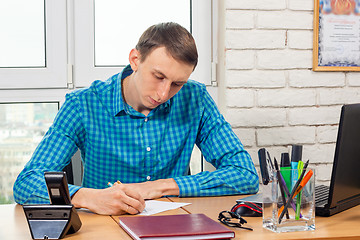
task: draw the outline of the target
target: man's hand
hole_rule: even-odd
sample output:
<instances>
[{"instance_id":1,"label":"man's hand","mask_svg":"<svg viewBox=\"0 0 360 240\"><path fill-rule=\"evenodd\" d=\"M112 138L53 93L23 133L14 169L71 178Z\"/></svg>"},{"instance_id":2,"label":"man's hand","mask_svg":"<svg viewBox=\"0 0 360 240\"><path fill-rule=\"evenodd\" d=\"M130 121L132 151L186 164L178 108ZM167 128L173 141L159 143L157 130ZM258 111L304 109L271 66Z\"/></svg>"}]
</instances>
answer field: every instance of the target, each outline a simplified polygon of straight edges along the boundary
<instances>
[{"instance_id":1,"label":"man's hand","mask_svg":"<svg viewBox=\"0 0 360 240\"><path fill-rule=\"evenodd\" d=\"M132 214L136 214L143 211L145 207L145 203L144 199L137 190L133 189L130 184L114 184L114 186L107 188L103 189L99 189L81 188L73 195L72 199L72 203L75 207L80 208L86 208L92 211L92 212L104 215L119 215L127 213Z\"/></svg>"},{"instance_id":2,"label":"man's hand","mask_svg":"<svg viewBox=\"0 0 360 240\"><path fill-rule=\"evenodd\" d=\"M179 188L174 179L159 179L161 180L150 181L139 183L124 184L116 183L111 187L104 189L99 189L81 188L72 196L72 204L78 208L86 208L96 213L104 215L119 215L127 213L132 214L136 214L143 211L145 207L145 203L144 199L155 199L167 195L179 195Z\"/></svg>"}]
</instances>

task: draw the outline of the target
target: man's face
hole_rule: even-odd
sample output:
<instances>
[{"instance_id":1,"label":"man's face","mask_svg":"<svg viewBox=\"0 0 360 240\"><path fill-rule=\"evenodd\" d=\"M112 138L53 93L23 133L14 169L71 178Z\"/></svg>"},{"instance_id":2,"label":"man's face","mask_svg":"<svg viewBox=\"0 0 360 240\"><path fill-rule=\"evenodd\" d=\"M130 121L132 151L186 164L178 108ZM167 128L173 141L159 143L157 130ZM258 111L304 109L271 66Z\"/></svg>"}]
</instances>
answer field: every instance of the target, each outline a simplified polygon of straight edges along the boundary
<instances>
[{"instance_id":1,"label":"man's face","mask_svg":"<svg viewBox=\"0 0 360 240\"><path fill-rule=\"evenodd\" d=\"M133 72L129 90L134 94L135 101L128 103L136 110L146 114L175 95L187 81L193 70L193 66L176 60L166 51L165 47L159 47L154 50L148 55L144 61L140 61L140 53L134 49L130 54L130 61ZM139 55L136 57L132 59L132 55Z\"/></svg>"}]
</instances>

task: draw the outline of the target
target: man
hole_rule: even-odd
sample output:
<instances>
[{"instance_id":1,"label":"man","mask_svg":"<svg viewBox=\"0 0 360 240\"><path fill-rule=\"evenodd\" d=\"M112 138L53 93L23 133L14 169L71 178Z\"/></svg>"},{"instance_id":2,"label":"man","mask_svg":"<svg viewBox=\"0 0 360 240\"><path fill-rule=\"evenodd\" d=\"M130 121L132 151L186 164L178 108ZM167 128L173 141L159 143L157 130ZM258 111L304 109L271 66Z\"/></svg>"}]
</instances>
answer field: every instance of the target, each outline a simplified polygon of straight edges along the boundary
<instances>
[{"instance_id":1,"label":"man","mask_svg":"<svg viewBox=\"0 0 360 240\"><path fill-rule=\"evenodd\" d=\"M207 196L256 193L258 189L258 177L251 158L218 110L203 84L188 79L196 66L198 57L194 39L186 29L175 23L161 23L146 30L140 38L136 48L131 50L129 57L130 64L122 72L111 77L106 82L96 81L88 88L75 91L66 96L66 100L48 131L14 184L14 198L19 203L48 203L48 198L43 173L47 171L59 171L67 165L75 152L80 148L84 169L82 187L69 185L70 196L75 207L85 207L98 214L115 215L126 213L135 214L142 211L145 205L144 199L153 199L168 195L183 196ZM190 156L195 143L200 148L206 160L213 164L217 170L213 172L204 172L194 175L188 175ZM111 187L105 186L109 182L118 182L122 182Z\"/></svg>"}]
</instances>

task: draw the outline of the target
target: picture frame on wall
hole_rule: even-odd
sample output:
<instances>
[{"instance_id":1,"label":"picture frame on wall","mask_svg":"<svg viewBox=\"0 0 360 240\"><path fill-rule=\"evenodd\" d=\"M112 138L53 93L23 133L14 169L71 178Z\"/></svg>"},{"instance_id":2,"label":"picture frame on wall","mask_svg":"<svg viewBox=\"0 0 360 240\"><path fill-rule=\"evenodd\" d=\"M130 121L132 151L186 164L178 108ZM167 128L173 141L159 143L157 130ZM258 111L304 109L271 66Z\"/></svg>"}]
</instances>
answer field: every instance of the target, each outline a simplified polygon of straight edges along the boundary
<instances>
[{"instance_id":1,"label":"picture frame on wall","mask_svg":"<svg viewBox=\"0 0 360 240\"><path fill-rule=\"evenodd\" d=\"M314 0L314 22L313 45L313 71L360 71L360 0Z\"/></svg>"}]
</instances>

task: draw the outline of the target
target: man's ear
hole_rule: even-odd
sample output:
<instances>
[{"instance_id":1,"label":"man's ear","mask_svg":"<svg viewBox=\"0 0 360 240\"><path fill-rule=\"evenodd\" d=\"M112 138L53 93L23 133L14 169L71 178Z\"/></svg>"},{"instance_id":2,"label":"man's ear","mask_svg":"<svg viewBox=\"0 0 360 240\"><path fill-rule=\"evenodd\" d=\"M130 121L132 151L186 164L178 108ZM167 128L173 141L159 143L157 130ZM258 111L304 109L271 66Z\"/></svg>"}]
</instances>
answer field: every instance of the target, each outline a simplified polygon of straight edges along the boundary
<instances>
[{"instance_id":1,"label":"man's ear","mask_svg":"<svg viewBox=\"0 0 360 240\"><path fill-rule=\"evenodd\" d=\"M135 73L137 71L139 63L140 63L140 52L136 49L135 48L131 50L129 56L129 61L132 69Z\"/></svg>"}]
</instances>

